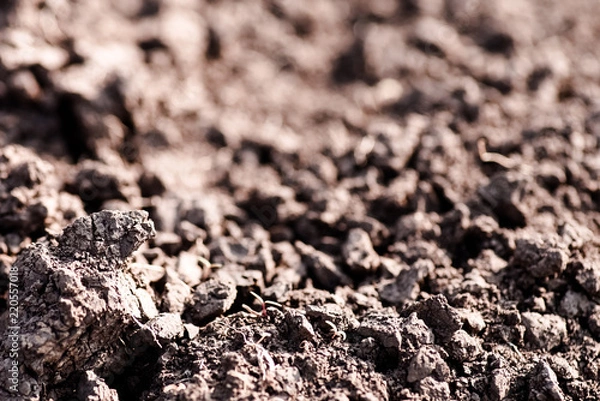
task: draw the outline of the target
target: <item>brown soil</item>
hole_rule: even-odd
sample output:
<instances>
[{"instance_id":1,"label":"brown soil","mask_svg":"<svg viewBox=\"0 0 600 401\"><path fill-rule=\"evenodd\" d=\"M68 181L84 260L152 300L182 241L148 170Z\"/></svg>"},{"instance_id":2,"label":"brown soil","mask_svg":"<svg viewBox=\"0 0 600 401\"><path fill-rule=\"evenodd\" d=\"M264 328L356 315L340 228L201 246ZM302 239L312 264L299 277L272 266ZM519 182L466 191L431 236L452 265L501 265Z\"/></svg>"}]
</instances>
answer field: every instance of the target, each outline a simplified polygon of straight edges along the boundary
<instances>
[{"instance_id":1,"label":"brown soil","mask_svg":"<svg viewBox=\"0 0 600 401\"><path fill-rule=\"evenodd\" d=\"M600 187L600 19L599 1L485 0L124 0L118 1L8 0L0 3L0 330L3 334L0 373L0 399L31 400L554 400L596 400L600 398ZM10 282L18 284L18 318L12 319ZM10 355L14 326L18 327L18 359ZM13 361L18 361L18 386L11 386Z\"/></svg>"}]
</instances>

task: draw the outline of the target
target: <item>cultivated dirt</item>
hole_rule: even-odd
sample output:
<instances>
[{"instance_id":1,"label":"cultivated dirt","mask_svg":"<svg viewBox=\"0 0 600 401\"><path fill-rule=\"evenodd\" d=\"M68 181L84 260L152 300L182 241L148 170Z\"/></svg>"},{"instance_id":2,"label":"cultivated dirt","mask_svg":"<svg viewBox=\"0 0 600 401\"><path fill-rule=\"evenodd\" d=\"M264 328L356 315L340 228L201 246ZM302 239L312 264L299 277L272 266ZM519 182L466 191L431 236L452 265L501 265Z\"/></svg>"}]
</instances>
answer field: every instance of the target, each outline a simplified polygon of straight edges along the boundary
<instances>
[{"instance_id":1,"label":"cultivated dirt","mask_svg":"<svg viewBox=\"0 0 600 401\"><path fill-rule=\"evenodd\" d=\"M600 2L583 0L560 3L541 0L124 0L120 1L10 0L0 3L0 213L0 400L378 400L551 401L600 399L600 49ZM11 294L18 294L18 307L11 309Z\"/></svg>"}]
</instances>

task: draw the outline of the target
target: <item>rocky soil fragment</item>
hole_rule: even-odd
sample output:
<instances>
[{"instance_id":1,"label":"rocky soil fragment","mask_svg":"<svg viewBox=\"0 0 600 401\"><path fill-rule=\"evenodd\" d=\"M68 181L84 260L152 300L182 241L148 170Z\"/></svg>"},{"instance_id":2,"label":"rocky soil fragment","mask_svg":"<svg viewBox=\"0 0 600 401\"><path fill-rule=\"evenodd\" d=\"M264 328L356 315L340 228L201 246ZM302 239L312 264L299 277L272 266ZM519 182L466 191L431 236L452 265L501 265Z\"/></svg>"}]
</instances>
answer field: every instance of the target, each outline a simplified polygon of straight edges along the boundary
<instances>
[{"instance_id":1,"label":"rocky soil fragment","mask_svg":"<svg viewBox=\"0 0 600 401\"><path fill-rule=\"evenodd\" d=\"M567 329L565 320L559 316L555 315L544 315L534 312L525 312L521 314L523 323L526 329L526 339L533 347L550 350L561 344L567 334Z\"/></svg>"},{"instance_id":2,"label":"rocky soil fragment","mask_svg":"<svg viewBox=\"0 0 600 401\"><path fill-rule=\"evenodd\" d=\"M360 276L373 272L379 265L379 258L373 247L370 237L365 231L355 228L348 233L348 237L342 248L342 254L345 259L346 264L350 267L351 272Z\"/></svg>"},{"instance_id":3,"label":"rocky soil fragment","mask_svg":"<svg viewBox=\"0 0 600 401\"><path fill-rule=\"evenodd\" d=\"M84 399L92 401L119 401L118 393L114 389L110 389L106 383L94 373L88 370L80 380L77 390L77 395L79 399Z\"/></svg>"},{"instance_id":4,"label":"rocky soil fragment","mask_svg":"<svg viewBox=\"0 0 600 401\"><path fill-rule=\"evenodd\" d=\"M84 214L81 201L76 197L66 193L60 192L60 181L53 166L48 162L41 159L32 151L18 145L13 145L0 148L0 234L12 233L14 235L24 236L33 234L38 236L44 233L47 227L57 232L60 227L73 219Z\"/></svg>"},{"instance_id":5,"label":"rocky soil fragment","mask_svg":"<svg viewBox=\"0 0 600 401\"><path fill-rule=\"evenodd\" d=\"M478 340L462 330L456 330L453 334L448 343L448 349L451 357L459 362L474 360L478 358L482 351L481 345L479 344Z\"/></svg>"},{"instance_id":6,"label":"rocky soil fragment","mask_svg":"<svg viewBox=\"0 0 600 401\"><path fill-rule=\"evenodd\" d=\"M389 280L382 281L378 287L379 297L385 302L395 305L401 305L407 301L416 299L420 289L419 284L436 268L430 260L423 259L419 259L410 266L399 271L396 278Z\"/></svg>"},{"instance_id":7,"label":"rocky soil fragment","mask_svg":"<svg viewBox=\"0 0 600 401\"><path fill-rule=\"evenodd\" d=\"M425 346L420 348L410 362L408 368L408 372L407 381L410 383L424 379L429 376L430 376L434 371L439 378L442 378L449 373L448 367L447 366L435 347L429 346Z\"/></svg>"},{"instance_id":8,"label":"rocky soil fragment","mask_svg":"<svg viewBox=\"0 0 600 401\"><path fill-rule=\"evenodd\" d=\"M76 220L73 224L65 228L62 234L55 239L48 239L34 244L21 254L14 265L18 270L22 290L18 325L20 329L23 362L21 373L25 383L30 383L30 392L22 395L30 399L37 399L43 390L42 383L61 383L82 368L104 375L123 368L129 360L127 345L114 339L127 338L139 321L145 318L140 309L140 302L136 295L137 284L126 269L127 260L140 245L154 235L154 228L146 212L103 211Z\"/></svg>"},{"instance_id":9,"label":"rocky soil fragment","mask_svg":"<svg viewBox=\"0 0 600 401\"><path fill-rule=\"evenodd\" d=\"M596 297L600 295L600 269L598 265L599 256L594 252L582 260L578 260L574 263L578 270L576 277L577 282L583 287L587 294L593 297Z\"/></svg>"},{"instance_id":10,"label":"rocky soil fragment","mask_svg":"<svg viewBox=\"0 0 600 401\"><path fill-rule=\"evenodd\" d=\"M400 327L402 320L401 318L391 311L386 312L366 315L357 330L357 333L365 337L372 337L378 341L382 347L389 350L392 355L397 355L401 348L402 342L402 337Z\"/></svg>"},{"instance_id":11,"label":"rocky soil fragment","mask_svg":"<svg viewBox=\"0 0 600 401\"><path fill-rule=\"evenodd\" d=\"M521 267L534 277L538 278L550 276L561 272L565 270L568 259L568 253L564 245L557 237L550 237L546 238L534 237L535 238L516 239L516 247L513 259L513 263Z\"/></svg>"},{"instance_id":12,"label":"rocky soil fragment","mask_svg":"<svg viewBox=\"0 0 600 401\"><path fill-rule=\"evenodd\" d=\"M562 401L566 399L561 389L555 372L554 372L546 361L540 361L531 373L529 384L529 398L537 400Z\"/></svg>"},{"instance_id":13,"label":"rocky soil fragment","mask_svg":"<svg viewBox=\"0 0 600 401\"><path fill-rule=\"evenodd\" d=\"M144 325L144 329L152 336L152 340L157 341L162 345L165 345L183 335L184 327L180 315L173 313L164 313L152 318Z\"/></svg>"},{"instance_id":14,"label":"rocky soil fragment","mask_svg":"<svg viewBox=\"0 0 600 401\"><path fill-rule=\"evenodd\" d=\"M300 242L296 242L295 246L301 255L303 262L307 267L310 272L314 275L317 286L327 289L332 290L339 285L344 284L349 282L349 278L344 273L339 265L335 263L333 259L328 255L320 251L316 250L311 246Z\"/></svg>"},{"instance_id":15,"label":"rocky soil fragment","mask_svg":"<svg viewBox=\"0 0 600 401\"><path fill-rule=\"evenodd\" d=\"M447 299L442 295L437 295L426 300L417 303L406 310L414 313L425 322L442 341L446 341L450 339L454 333L462 327L462 323L460 315L456 309L449 305Z\"/></svg>"},{"instance_id":16,"label":"rocky soil fragment","mask_svg":"<svg viewBox=\"0 0 600 401\"><path fill-rule=\"evenodd\" d=\"M188 301L186 311L184 312L190 321L195 324L200 325L216 317L221 315L230 309L236 299L237 293L236 286L230 283L214 280L210 280L199 285Z\"/></svg>"}]
</instances>

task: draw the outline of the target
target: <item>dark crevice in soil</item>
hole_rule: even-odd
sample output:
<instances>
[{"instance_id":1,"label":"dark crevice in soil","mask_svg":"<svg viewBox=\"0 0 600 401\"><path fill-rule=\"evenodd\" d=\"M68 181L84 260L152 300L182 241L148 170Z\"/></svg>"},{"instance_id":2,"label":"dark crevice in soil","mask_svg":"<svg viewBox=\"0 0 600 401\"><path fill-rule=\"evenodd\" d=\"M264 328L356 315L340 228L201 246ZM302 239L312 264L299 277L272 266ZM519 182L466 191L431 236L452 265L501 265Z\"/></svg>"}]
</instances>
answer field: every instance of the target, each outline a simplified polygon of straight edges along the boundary
<instances>
[{"instance_id":1,"label":"dark crevice in soil","mask_svg":"<svg viewBox=\"0 0 600 401\"><path fill-rule=\"evenodd\" d=\"M87 140L87 134L83 126L78 113L75 110L76 104L83 100L79 95L70 93L64 93L59 96L57 107L57 114L60 124L60 132L68 150L70 156L74 163L85 157L95 157L93 150L89 146Z\"/></svg>"}]
</instances>

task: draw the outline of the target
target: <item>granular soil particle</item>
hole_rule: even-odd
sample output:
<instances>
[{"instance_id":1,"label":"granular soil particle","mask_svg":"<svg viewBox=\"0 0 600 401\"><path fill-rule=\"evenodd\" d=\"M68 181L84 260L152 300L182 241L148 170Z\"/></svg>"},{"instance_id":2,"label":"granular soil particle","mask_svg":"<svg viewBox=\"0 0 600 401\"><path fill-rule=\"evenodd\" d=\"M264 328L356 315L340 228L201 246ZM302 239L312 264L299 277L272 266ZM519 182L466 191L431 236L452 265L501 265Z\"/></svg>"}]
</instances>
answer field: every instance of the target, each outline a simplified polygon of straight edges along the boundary
<instances>
[{"instance_id":1,"label":"granular soil particle","mask_svg":"<svg viewBox=\"0 0 600 401\"><path fill-rule=\"evenodd\" d=\"M90 2L11 0L0 3L0 347L0 399L14 400L483 400L600 400L600 213L600 64L598 43L600 2L579 0L563 4L532 0L305 0L200 1L144 0Z\"/></svg>"}]
</instances>

